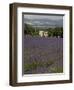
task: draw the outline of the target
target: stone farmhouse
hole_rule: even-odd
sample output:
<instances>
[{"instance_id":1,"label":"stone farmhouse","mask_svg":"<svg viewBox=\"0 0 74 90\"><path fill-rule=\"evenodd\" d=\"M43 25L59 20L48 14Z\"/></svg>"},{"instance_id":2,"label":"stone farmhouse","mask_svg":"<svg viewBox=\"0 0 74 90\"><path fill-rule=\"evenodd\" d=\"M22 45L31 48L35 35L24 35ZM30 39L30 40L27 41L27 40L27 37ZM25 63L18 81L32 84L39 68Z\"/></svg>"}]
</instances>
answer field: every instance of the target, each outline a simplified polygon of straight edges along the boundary
<instances>
[{"instance_id":1,"label":"stone farmhouse","mask_svg":"<svg viewBox=\"0 0 74 90\"><path fill-rule=\"evenodd\" d=\"M48 31L39 31L39 36L44 37L48 37Z\"/></svg>"}]
</instances>

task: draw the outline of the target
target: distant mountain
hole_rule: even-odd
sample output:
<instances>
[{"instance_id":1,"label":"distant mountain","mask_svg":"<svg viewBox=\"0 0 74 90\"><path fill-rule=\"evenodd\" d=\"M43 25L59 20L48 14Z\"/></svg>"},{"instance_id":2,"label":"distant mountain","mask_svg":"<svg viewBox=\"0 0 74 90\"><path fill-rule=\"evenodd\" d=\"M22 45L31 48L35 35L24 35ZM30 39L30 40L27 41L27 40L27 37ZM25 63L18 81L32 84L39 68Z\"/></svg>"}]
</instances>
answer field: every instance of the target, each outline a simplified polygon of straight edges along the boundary
<instances>
[{"instance_id":1,"label":"distant mountain","mask_svg":"<svg viewBox=\"0 0 74 90\"><path fill-rule=\"evenodd\" d=\"M40 20L36 19L32 20L33 19L29 20L31 19L28 19L24 20L24 23L26 23L33 26L34 27L46 28L51 27L49 28L59 27L63 27L63 20L62 19L60 20L51 20L51 19L49 20L45 19L47 20L42 19Z\"/></svg>"}]
</instances>

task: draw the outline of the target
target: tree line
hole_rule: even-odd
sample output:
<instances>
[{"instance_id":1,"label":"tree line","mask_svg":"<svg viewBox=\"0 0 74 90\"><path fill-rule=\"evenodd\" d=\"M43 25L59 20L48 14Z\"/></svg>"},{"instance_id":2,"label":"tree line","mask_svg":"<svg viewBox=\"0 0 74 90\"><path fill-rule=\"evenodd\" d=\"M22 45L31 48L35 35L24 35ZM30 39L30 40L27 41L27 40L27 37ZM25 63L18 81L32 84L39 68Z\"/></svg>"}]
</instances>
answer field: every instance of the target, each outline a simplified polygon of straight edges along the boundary
<instances>
[{"instance_id":1,"label":"tree line","mask_svg":"<svg viewBox=\"0 0 74 90\"><path fill-rule=\"evenodd\" d=\"M63 27L58 27L45 29L40 28L36 27L31 26L33 25L25 24L24 27L24 33L25 35L29 35L36 36L37 35L38 37L40 29L42 31L47 31L48 33L48 37L58 37L58 36L62 38L63 38Z\"/></svg>"}]
</instances>

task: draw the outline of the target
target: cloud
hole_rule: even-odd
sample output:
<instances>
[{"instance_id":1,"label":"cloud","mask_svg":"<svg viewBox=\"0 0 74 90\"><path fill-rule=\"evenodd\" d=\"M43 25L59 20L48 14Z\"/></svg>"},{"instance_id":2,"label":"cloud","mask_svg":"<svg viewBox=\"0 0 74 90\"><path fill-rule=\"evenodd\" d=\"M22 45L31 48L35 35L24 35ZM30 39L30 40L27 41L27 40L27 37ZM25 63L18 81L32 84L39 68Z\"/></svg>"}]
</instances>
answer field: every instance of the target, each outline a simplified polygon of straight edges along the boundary
<instances>
[{"instance_id":1,"label":"cloud","mask_svg":"<svg viewBox=\"0 0 74 90\"><path fill-rule=\"evenodd\" d=\"M63 25L63 16L61 15L25 15L24 13L24 23L26 23L30 24L34 26L40 26L38 27L43 26L57 26L62 27Z\"/></svg>"}]
</instances>

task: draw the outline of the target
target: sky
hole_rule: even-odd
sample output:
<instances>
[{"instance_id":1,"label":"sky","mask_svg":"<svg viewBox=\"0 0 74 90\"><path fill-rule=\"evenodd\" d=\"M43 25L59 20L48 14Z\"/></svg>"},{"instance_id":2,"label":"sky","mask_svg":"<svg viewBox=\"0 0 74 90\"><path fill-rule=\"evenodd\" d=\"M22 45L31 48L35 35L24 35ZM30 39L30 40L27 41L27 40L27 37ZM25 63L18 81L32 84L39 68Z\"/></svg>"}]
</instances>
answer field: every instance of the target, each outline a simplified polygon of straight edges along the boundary
<instances>
[{"instance_id":1,"label":"sky","mask_svg":"<svg viewBox=\"0 0 74 90\"><path fill-rule=\"evenodd\" d=\"M51 14L47 15L38 15L34 14L36 15L32 14L24 14L24 23L26 23L34 26L35 27L63 27L63 16L61 15L49 15Z\"/></svg>"}]
</instances>

